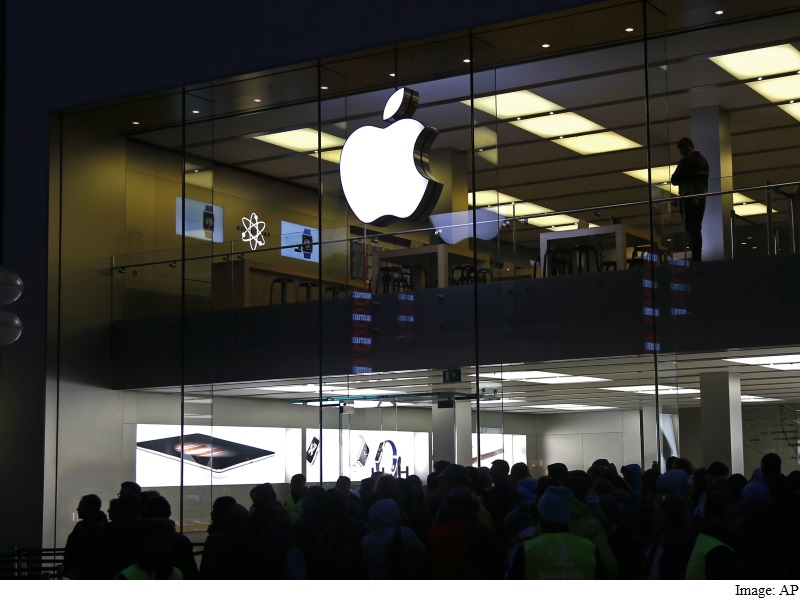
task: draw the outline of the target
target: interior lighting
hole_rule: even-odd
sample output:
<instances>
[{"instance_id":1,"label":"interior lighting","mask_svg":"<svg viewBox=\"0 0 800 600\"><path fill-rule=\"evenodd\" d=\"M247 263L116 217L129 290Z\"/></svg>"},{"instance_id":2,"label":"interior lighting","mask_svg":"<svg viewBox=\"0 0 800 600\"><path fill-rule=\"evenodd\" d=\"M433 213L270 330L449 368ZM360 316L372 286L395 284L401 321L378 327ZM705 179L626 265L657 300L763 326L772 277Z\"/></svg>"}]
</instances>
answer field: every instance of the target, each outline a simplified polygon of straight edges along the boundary
<instances>
[{"instance_id":1,"label":"interior lighting","mask_svg":"<svg viewBox=\"0 0 800 600\"><path fill-rule=\"evenodd\" d=\"M198 110L192 110L192 113L194 114L198 114L201 112Z\"/></svg>"},{"instance_id":2,"label":"interior lighting","mask_svg":"<svg viewBox=\"0 0 800 600\"><path fill-rule=\"evenodd\" d=\"M796 103L793 101L788 104L779 105L779 107L791 116L800 122L800 103Z\"/></svg>"},{"instance_id":3,"label":"interior lighting","mask_svg":"<svg viewBox=\"0 0 800 600\"><path fill-rule=\"evenodd\" d=\"M724 11L722 10L718 10L713 14L717 15L721 15L724 14Z\"/></svg>"},{"instance_id":4,"label":"interior lighting","mask_svg":"<svg viewBox=\"0 0 800 600\"><path fill-rule=\"evenodd\" d=\"M711 57L710 60L741 81L765 76L776 75L800 69L800 51L790 44L775 46Z\"/></svg>"},{"instance_id":5,"label":"interior lighting","mask_svg":"<svg viewBox=\"0 0 800 600\"><path fill-rule=\"evenodd\" d=\"M525 382L545 384L567 384L588 383L602 381L611 381L607 379L595 377L580 376L557 375L553 377L535 378L521 380Z\"/></svg>"},{"instance_id":6,"label":"interior lighting","mask_svg":"<svg viewBox=\"0 0 800 600\"><path fill-rule=\"evenodd\" d=\"M258 103L262 102L262 99L258 98L256 98L255 97L254 102Z\"/></svg>"},{"instance_id":7,"label":"interior lighting","mask_svg":"<svg viewBox=\"0 0 800 600\"><path fill-rule=\"evenodd\" d=\"M657 394L655 385L634 385L632 386L621 386L617 387L599 388L604 390L626 392L641 394L649 394L653 395ZM663 394L690 394L699 393L700 390L663 385L659 385L657 389L658 393Z\"/></svg>"},{"instance_id":8,"label":"interior lighting","mask_svg":"<svg viewBox=\"0 0 800 600\"><path fill-rule=\"evenodd\" d=\"M491 96L480 97L473 100L475 108L502 120L528 116L563 110L562 107L532 92L524 90ZM470 101L466 100L461 102L469 107Z\"/></svg>"},{"instance_id":9,"label":"interior lighting","mask_svg":"<svg viewBox=\"0 0 800 600\"><path fill-rule=\"evenodd\" d=\"M306 152L313 156L318 156L326 161L338 163L341 153L341 148L346 140L326 133L320 134L316 129L308 128L300 129L253 137L255 139L298 152ZM329 148L332 150L324 150L319 154L314 154L321 139L322 148Z\"/></svg>"},{"instance_id":10,"label":"interior lighting","mask_svg":"<svg viewBox=\"0 0 800 600\"><path fill-rule=\"evenodd\" d=\"M572 137L556 140L552 140L556 143L580 154L585 155L624 150L642 147L641 145L619 134L609 131L604 132Z\"/></svg>"},{"instance_id":11,"label":"interior lighting","mask_svg":"<svg viewBox=\"0 0 800 600\"><path fill-rule=\"evenodd\" d=\"M634 28L630 27L629 27L625 29L626 32L630 32L629 33L634 31Z\"/></svg>"},{"instance_id":12,"label":"interior lighting","mask_svg":"<svg viewBox=\"0 0 800 600\"><path fill-rule=\"evenodd\" d=\"M390 73L389 76L392 77L396 77L396 74L394 73Z\"/></svg>"},{"instance_id":13,"label":"interior lighting","mask_svg":"<svg viewBox=\"0 0 800 600\"><path fill-rule=\"evenodd\" d=\"M543 45L542 43L542 48L549 48L550 46L550 44L548 43L544 43Z\"/></svg>"},{"instance_id":14,"label":"interior lighting","mask_svg":"<svg viewBox=\"0 0 800 600\"><path fill-rule=\"evenodd\" d=\"M132 121L132 125L140 125L140 122L138 121Z\"/></svg>"},{"instance_id":15,"label":"interior lighting","mask_svg":"<svg viewBox=\"0 0 800 600\"><path fill-rule=\"evenodd\" d=\"M593 131L603 130L603 127L573 112L569 112L524 119L512 124L541 137L546 138L552 138L558 136L571 135Z\"/></svg>"},{"instance_id":16,"label":"interior lighting","mask_svg":"<svg viewBox=\"0 0 800 600\"><path fill-rule=\"evenodd\" d=\"M587 405L573 404L566 403L568 404L554 404L534 405L530 408L541 409L556 410L577 411L600 410L616 409L616 407L608 406Z\"/></svg>"},{"instance_id":17,"label":"interior lighting","mask_svg":"<svg viewBox=\"0 0 800 600\"><path fill-rule=\"evenodd\" d=\"M776 103L789 101L800 97L800 75L795 74L787 76L746 83L746 85L761 95L768 100Z\"/></svg>"},{"instance_id":18,"label":"interior lighting","mask_svg":"<svg viewBox=\"0 0 800 600\"><path fill-rule=\"evenodd\" d=\"M472 60L467 58L462 60L464 61L462 62L466 63L470 63L471 61Z\"/></svg>"},{"instance_id":19,"label":"interior lighting","mask_svg":"<svg viewBox=\"0 0 800 600\"><path fill-rule=\"evenodd\" d=\"M763 356L729 359L722 359L728 362L732 362L740 364L770 368L780 370L800 370L800 355L793 355Z\"/></svg>"}]
</instances>

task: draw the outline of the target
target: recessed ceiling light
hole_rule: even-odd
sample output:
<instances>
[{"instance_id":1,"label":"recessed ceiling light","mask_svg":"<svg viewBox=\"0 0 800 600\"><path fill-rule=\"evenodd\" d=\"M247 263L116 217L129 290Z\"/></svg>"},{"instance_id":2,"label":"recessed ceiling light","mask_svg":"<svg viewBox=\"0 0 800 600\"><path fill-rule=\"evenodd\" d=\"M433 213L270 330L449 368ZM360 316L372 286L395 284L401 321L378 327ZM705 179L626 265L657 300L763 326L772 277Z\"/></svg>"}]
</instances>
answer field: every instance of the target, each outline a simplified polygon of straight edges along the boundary
<instances>
[{"instance_id":1,"label":"recessed ceiling light","mask_svg":"<svg viewBox=\"0 0 800 600\"><path fill-rule=\"evenodd\" d=\"M527 382L545 384L568 384L587 383L601 381L611 381L607 379L595 377L581 376L563 376L557 375L552 377L524 379L523 381Z\"/></svg>"},{"instance_id":2,"label":"recessed ceiling light","mask_svg":"<svg viewBox=\"0 0 800 600\"><path fill-rule=\"evenodd\" d=\"M140 122L138 121L132 121L132 125L140 125Z\"/></svg>"},{"instance_id":3,"label":"recessed ceiling light","mask_svg":"<svg viewBox=\"0 0 800 600\"><path fill-rule=\"evenodd\" d=\"M300 129L253 137L254 139L299 152L310 152L312 157L320 156L323 160L338 163L341 155L341 148L344 144L345 140L336 136L324 133L320 134L317 130L310 128ZM318 144L318 136L321 136L321 145L324 150L320 155L312 154L316 151Z\"/></svg>"},{"instance_id":4,"label":"recessed ceiling light","mask_svg":"<svg viewBox=\"0 0 800 600\"><path fill-rule=\"evenodd\" d=\"M256 98L255 97L254 102L259 103L262 101L260 98Z\"/></svg>"},{"instance_id":5,"label":"recessed ceiling light","mask_svg":"<svg viewBox=\"0 0 800 600\"><path fill-rule=\"evenodd\" d=\"M724 11L722 10L718 10L713 14L717 15L721 15L724 14Z\"/></svg>"},{"instance_id":6,"label":"recessed ceiling light","mask_svg":"<svg viewBox=\"0 0 800 600\"><path fill-rule=\"evenodd\" d=\"M627 32L633 32L635 28L629 27L624 30Z\"/></svg>"},{"instance_id":7,"label":"recessed ceiling light","mask_svg":"<svg viewBox=\"0 0 800 600\"><path fill-rule=\"evenodd\" d=\"M548 43L544 43L543 45L542 43L542 48L549 48L550 46L550 44Z\"/></svg>"},{"instance_id":8,"label":"recessed ceiling light","mask_svg":"<svg viewBox=\"0 0 800 600\"><path fill-rule=\"evenodd\" d=\"M324 86L324 85L319 88L322 90L328 90L329 88L328 86Z\"/></svg>"},{"instance_id":9,"label":"recessed ceiling light","mask_svg":"<svg viewBox=\"0 0 800 600\"><path fill-rule=\"evenodd\" d=\"M529 132L544 138L550 138L558 136L571 135L593 131L603 130L603 127L573 112L554 114L522 120L513 124Z\"/></svg>"},{"instance_id":10,"label":"recessed ceiling light","mask_svg":"<svg viewBox=\"0 0 800 600\"><path fill-rule=\"evenodd\" d=\"M198 110L192 110L192 113L194 114L198 114L201 112Z\"/></svg>"},{"instance_id":11,"label":"recessed ceiling light","mask_svg":"<svg viewBox=\"0 0 800 600\"><path fill-rule=\"evenodd\" d=\"M471 61L471 60L467 58L462 60L464 61L462 62L466 63L470 63Z\"/></svg>"},{"instance_id":12,"label":"recessed ceiling light","mask_svg":"<svg viewBox=\"0 0 800 600\"><path fill-rule=\"evenodd\" d=\"M390 73L389 76L392 77L396 77L396 74L394 73Z\"/></svg>"},{"instance_id":13,"label":"recessed ceiling light","mask_svg":"<svg viewBox=\"0 0 800 600\"><path fill-rule=\"evenodd\" d=\"M576 411L591 410L603 410L614 409L617 407L608 406L586 405L564 403L566 404L543 404L530 406L531 408L542 409Z\"/></svg>"}]
</instances>

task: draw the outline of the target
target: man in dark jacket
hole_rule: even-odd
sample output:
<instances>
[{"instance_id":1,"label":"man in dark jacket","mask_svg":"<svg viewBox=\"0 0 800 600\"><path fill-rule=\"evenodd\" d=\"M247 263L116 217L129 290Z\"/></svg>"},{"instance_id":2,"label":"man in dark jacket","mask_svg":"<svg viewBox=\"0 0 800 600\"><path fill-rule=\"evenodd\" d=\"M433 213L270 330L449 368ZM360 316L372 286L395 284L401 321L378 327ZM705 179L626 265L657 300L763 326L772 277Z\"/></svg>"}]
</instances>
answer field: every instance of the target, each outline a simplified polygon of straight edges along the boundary
<instances>
[{"instance_id":1,"label":"man in dark jacket","mask_svg":"<svg viewBox=\"0 0 800 600\"><path fill-rule=\"evenodd\" d=\"M671 183L679 187L679 193L682 197L680 201L680 209L692 254L692 262L702 262L702 224L705 208L706 200L705 196L692 196L696 194L705 194L708 190L709 166L707 161L694 146L691 138L685 137L678 140L677 147L682 157L677 166L671 178Z\"/></svg>"}]
</instances>

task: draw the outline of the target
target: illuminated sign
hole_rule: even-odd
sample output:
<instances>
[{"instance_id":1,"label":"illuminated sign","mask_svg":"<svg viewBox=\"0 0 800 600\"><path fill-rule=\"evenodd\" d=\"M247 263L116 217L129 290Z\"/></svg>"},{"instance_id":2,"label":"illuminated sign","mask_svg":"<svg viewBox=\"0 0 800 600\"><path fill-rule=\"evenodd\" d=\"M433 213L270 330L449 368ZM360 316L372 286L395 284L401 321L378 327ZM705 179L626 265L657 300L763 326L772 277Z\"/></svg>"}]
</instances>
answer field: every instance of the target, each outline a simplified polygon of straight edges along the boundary
<instances>
[{"instance_id":1,"label":"illuminated sign","mask_svg":"<svg viewBox=\"0 0 800 600\"><path fill-rule=\"evenodd\" d=\"M387 101L383 114L383 120L393 123L384 129L370 126L361 127L350 135L342 150L340 165L340 177L347 202L357 217L365 223L384 225L397 218L419 219L427 216L437 201L443 185L433 179L429 166L429 151L438 131L411 118L418 104L418 94L407 88L399 88Z\"/></svg>"},{"instance_id":2,"label":"illuminated sign","mask_svg":"<svg viewBox=\"0 0 800 600\"><path fill-rule=\"evenodd\" d=\"M259 220L257 214L253 212L250 217L242 217L242 241L249 243L251 250L255 250L259 247L265 245L264 233L266 225L265 222Z\"/></svg>"}]
</instances>

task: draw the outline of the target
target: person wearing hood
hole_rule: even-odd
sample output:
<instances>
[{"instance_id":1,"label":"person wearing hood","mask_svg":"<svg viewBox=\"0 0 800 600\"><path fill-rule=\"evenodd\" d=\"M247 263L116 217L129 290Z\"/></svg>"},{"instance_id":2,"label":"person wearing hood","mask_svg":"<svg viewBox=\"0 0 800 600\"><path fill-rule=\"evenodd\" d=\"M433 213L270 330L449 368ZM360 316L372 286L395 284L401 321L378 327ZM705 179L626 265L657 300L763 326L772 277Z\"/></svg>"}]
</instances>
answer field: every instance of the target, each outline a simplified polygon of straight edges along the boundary
<instances>
[{"instance_id":1,"label":"person wearing hood","mask_svg":"<svg viewBox=\"0 0 800 600\"><path fill-rule=\"evenodd\" d=\"M368 511L369 532L363 538L361 548L369 579L418 579L423 576L426 554L423 544L411 529L402 525L400 508L395 500L386 498L376 501Z\"/></svg>"}]
</instances>

